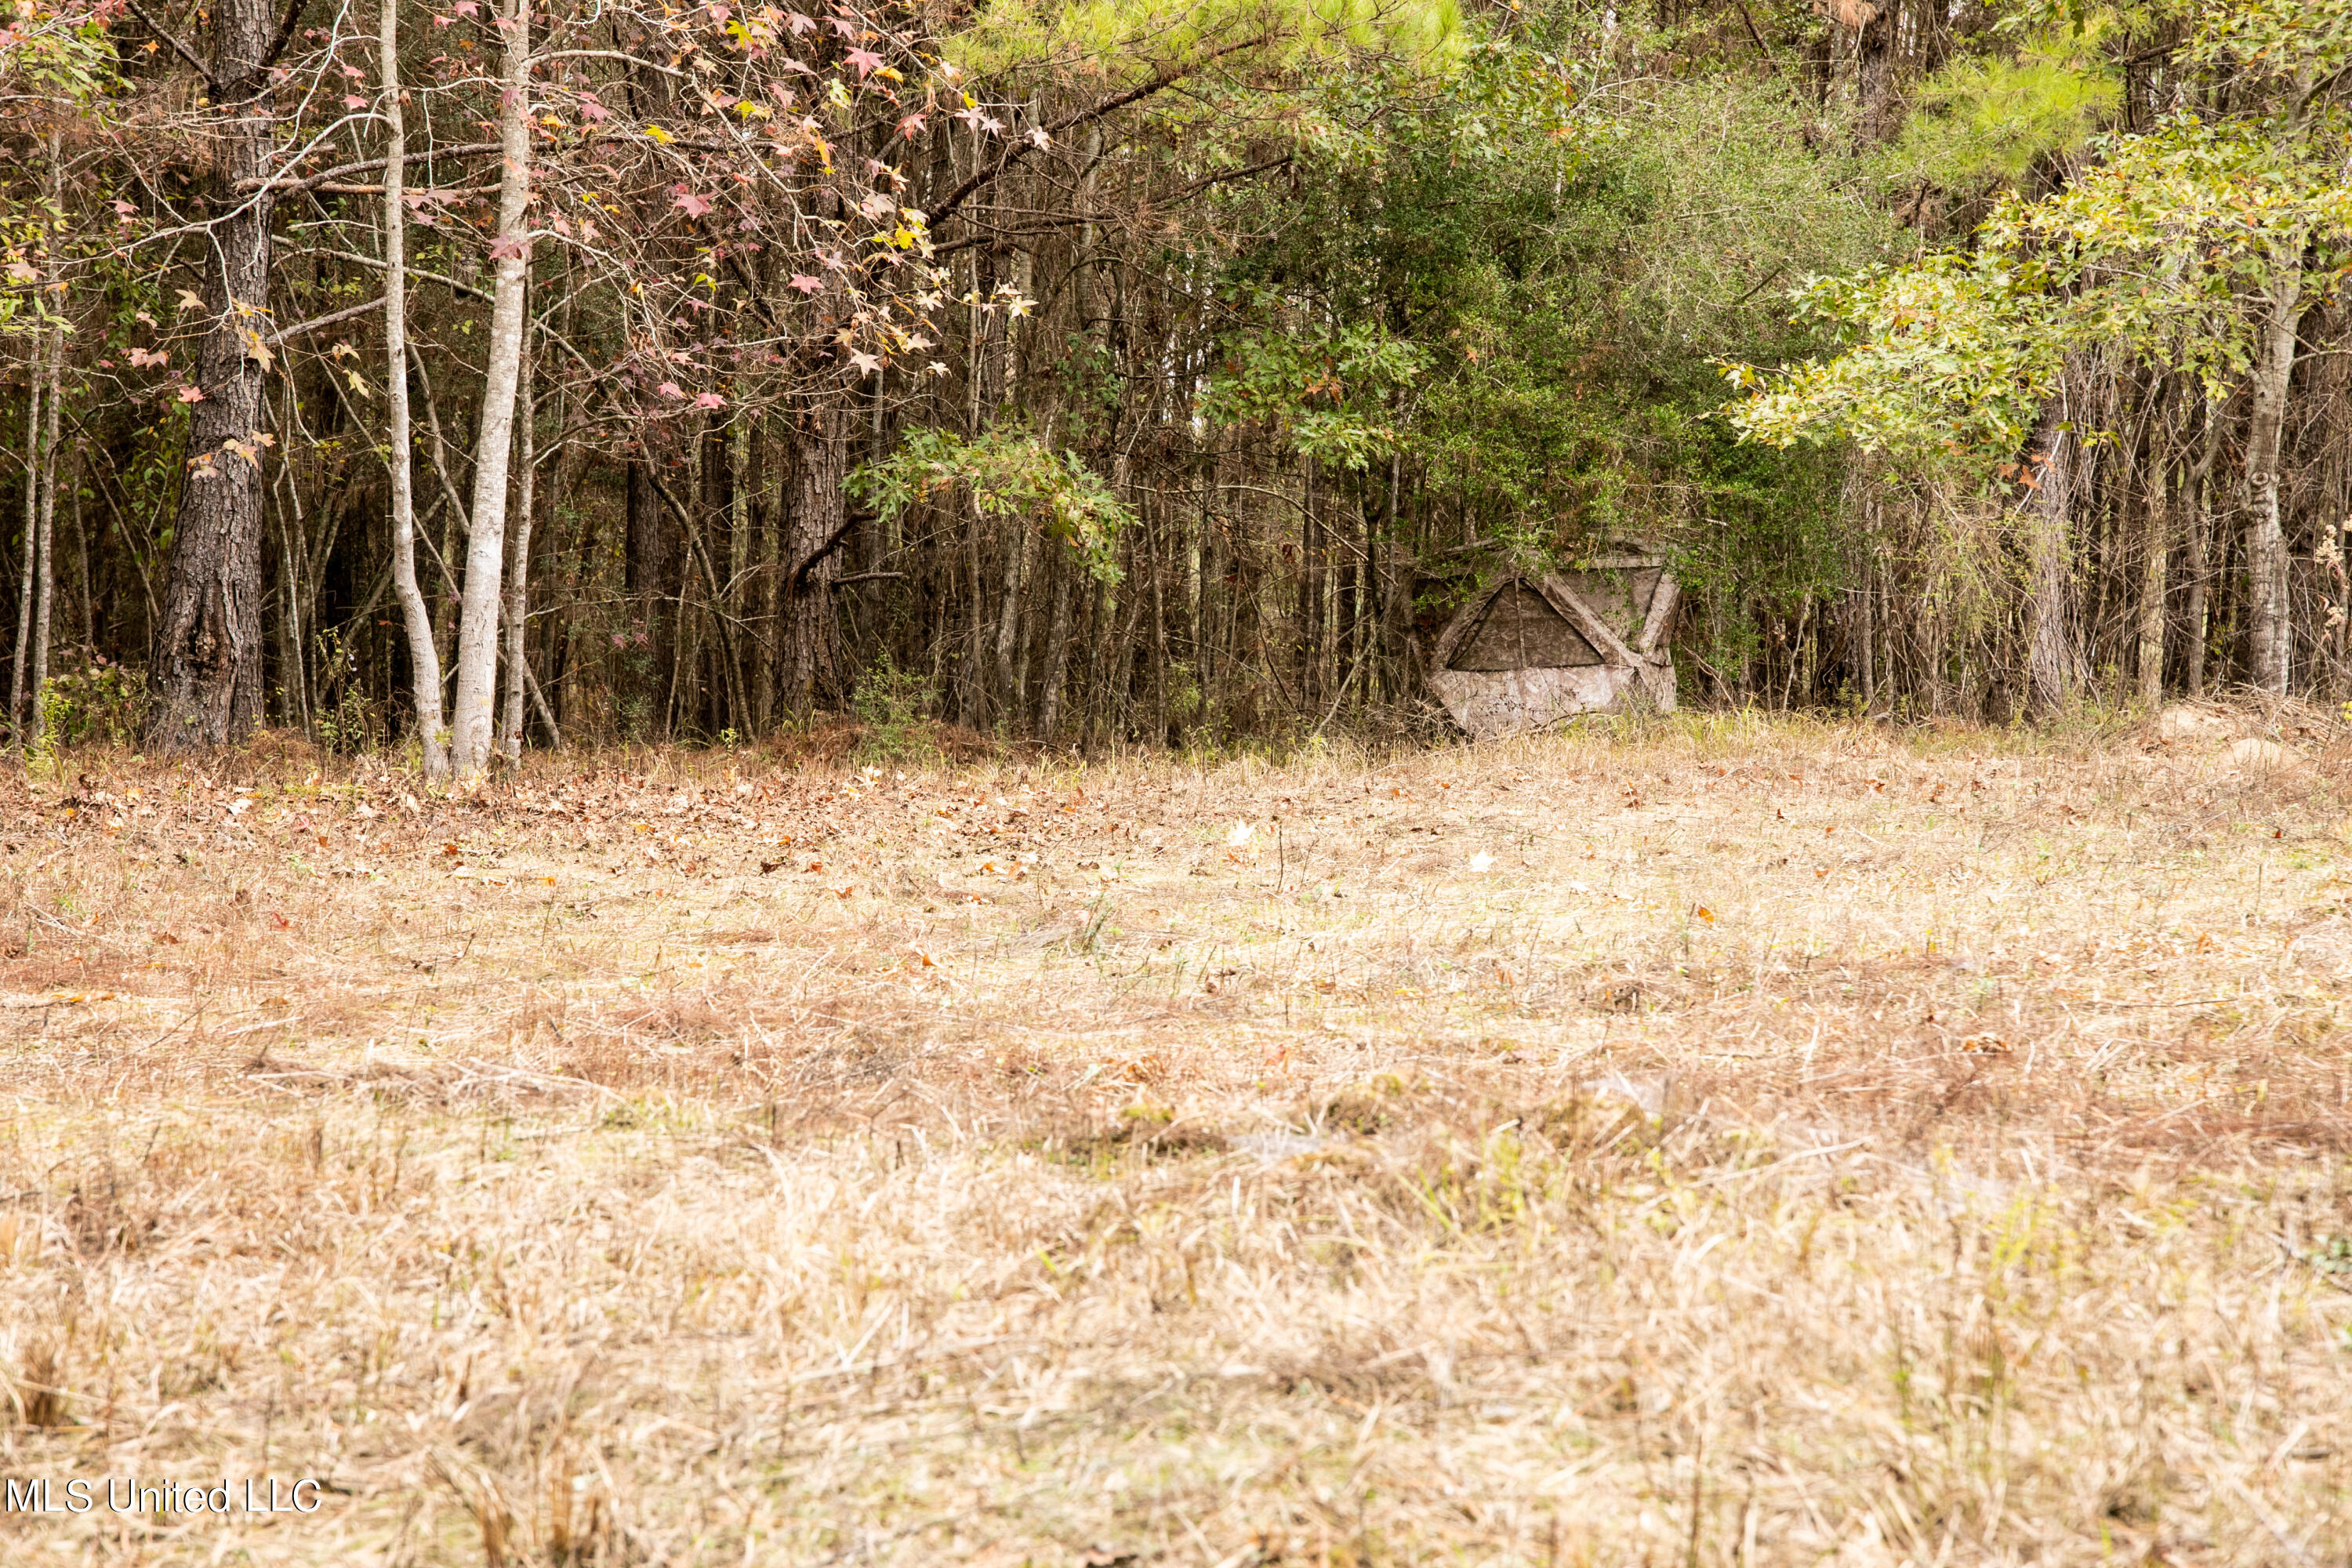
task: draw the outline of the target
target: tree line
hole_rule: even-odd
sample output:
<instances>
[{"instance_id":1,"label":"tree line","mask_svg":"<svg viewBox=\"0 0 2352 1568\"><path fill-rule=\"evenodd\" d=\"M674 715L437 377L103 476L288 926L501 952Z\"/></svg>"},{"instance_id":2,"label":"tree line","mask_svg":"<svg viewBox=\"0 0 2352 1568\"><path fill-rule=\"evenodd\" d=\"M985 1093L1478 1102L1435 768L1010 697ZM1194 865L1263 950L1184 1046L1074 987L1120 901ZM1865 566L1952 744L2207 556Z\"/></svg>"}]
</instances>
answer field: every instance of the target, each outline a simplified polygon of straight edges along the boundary
<instances>
[{"instance_id":1,"label":"tree line","mask_svg":"<svg viewBox=\"0 0 2352 1568\"><path fill-rule=\"evenodd\" d=\"M237 743L269 724L336 746L414 745L428 773L465 776L564 740L748 740L850 707L1059 745L1234 741L1431 724L1423 677L1436 628L1481 584L1642 539L1666 552L1683 581L1682 679L1692 700L1997 716L2243 684L2342 697L2347 679L2344 328L2347 16L2329 0L2111 7L1662 0L1648 13L1559 0L1337 0L777 5L593 1L20 0L0 31L0 281L11 735L20 748L98 737L165 752Z\"/></svg>"}]
</instances>

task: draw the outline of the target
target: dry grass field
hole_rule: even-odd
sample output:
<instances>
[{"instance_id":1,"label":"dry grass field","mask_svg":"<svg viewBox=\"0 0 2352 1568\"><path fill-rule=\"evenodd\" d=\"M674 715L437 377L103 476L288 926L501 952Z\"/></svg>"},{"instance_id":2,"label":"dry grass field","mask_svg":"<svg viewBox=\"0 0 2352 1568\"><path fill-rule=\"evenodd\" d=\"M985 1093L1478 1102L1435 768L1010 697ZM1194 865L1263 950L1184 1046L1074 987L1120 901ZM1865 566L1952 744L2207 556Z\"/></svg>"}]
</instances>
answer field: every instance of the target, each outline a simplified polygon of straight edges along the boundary
<instances>
[{"instance_id":1,"label":"dry grass field","mask_svg":"<svg viewBox=\"0 0 2352 1568\"><path fill-rule=\"evenodd\" d=\"M2306 730L2285 752L2121 725L2035 735L1689 719L1393 759L992 763L905 772L749 752L547 757L475 799L436 800L381 763L276 751L184 771L100 755L0 775L0 1479L95 1482L89 1512L0 1513L6 1563L1199 1564L2344 1563L2352 1553L2351 745ZM104 1480L317 1479L308 1513L106 1508Z\"/></svg>"}]
</instances>

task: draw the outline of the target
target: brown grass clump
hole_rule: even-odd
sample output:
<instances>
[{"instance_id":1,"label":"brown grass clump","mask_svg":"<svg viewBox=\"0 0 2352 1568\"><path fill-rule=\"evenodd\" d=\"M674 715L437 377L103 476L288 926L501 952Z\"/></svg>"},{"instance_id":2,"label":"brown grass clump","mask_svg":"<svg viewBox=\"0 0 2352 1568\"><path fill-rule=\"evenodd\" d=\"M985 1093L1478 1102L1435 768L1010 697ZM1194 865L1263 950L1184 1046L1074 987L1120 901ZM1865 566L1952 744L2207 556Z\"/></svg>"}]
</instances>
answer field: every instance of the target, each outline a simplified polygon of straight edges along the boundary
<instances>
[{"instance_id":1,"label":"brown grass clump","mask_svg":"<svg viewBox=\"0 0 2352 1568\"><path fill-rule=\"evenodd\" d=\"M2040 737L1686 719L1389 760L984 763L915 773L725 754L547 759L479 796L436 800L399 772L285 747L182 771L108 756L0 780L0 1477L94 1483L90 1512L0 1513L0 1561L100 1563L2337 1563L2352 1553L2352 1217L2344 1016L2352 973L2352 832L2337 734L2263 731L2294 758L2252 767L2187 726ZM103 1482L321 1481L310 1513L115 1511Z\"/></svg>"}]
</instances>

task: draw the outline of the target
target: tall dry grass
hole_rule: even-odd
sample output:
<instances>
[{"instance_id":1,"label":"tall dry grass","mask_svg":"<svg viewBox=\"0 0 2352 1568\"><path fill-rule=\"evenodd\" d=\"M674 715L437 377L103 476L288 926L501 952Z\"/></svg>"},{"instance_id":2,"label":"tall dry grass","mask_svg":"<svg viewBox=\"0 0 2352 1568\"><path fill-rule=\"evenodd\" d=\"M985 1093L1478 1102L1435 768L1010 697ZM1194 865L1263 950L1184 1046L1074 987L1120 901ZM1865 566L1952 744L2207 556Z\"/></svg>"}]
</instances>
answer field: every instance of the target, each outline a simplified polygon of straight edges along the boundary
<instances>
[{"instance_id":1,"label":"tall dry grass","mask_svg":"<svg viewBox=\"0 0 2352 1568\"><path fill-rule=\"evenodd\" d=\"M2218 736L1885 731L1734 719L1678 721L1393 760L992 765L901 776L742 756L554 759L475 801L431 801L398 773L282 751L185 773L93 755L0 788L0 1022L7 1039L0 1215L0 1477L324 1479L314 1514L0 1516L0 1556L27 1563L2330 1563L2352 1553L2352 1186L2346 1179L2346 753L2230 758Z\"/></svg>"}]
</instances>

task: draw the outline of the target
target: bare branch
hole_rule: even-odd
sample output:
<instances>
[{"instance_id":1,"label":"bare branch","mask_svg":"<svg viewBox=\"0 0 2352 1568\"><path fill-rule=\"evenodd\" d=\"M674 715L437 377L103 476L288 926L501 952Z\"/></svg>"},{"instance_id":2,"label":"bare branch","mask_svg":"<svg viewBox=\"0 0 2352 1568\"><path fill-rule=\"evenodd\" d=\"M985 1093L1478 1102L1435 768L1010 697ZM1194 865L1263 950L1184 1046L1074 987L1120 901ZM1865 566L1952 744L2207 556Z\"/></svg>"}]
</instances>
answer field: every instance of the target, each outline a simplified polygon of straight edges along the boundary
<instances>
[{"instance_id":1,"label":"bare branch","mask_svg":"<svg viewBox=\"0 0 2352 1568\"><path fill-rule=\"evenodd\" d=\"M309 0L289 0L288 6L278 27L260 63L260 68L266 70L276 63L291 42L302 11Z\"/></svg>"},{"instance_id":2,"label":"bare branch","mask_svg":"<svg viewBox=\"0 0 2352 1568\"><path fill-rule=\"evenodd\" d=\"M388 161L384 157L338 165L299 180L278 181L268 176L239 180L234 188L243 194L268 186L276 193L298 193L324 187L349 175L382 170ZM403 160L404 167L439 156L453 157L480 155L501 151L498 142L455 145L408 153Z\"/></svg>"},{"instance_id":3,"label":"bare branch","mask_svg":"<svg viewBox=\"0 0 2352 1568\"><path fill-rule=\"evenodd\" d=\"M681 80L690 79L690 73L620 51L612 50L582 49L556 51L535 57L534 64L556 59L581 58L608 59L658 72Z\"/></svg>"},{"instance_id":4,"label":"bare branch","mask_svg":"<svg viewBox=\"0 0 2352 1568\"><path fill-rule=\"evenodd\" d=\"M1015 238L1063 231L1090 223L1118 222L1116 216L1098 213L1071 213L1054 216L1050 221L1014 230L997 229L933 247L933 257L948 255L1007 237ZM1158 202L1162 206L1173 206L1214 185L1279 169L1294 162L1294 154L1285 153L1257 163L1206 175Z\"/></svg>"},{"instance_id":5,"label":"bare branch","mask_svg":"<svg viewBox=\"0 0 2352 1568\"><path fill-rule=\"evenodd\" d=\"M208 84L218 89L218 81L212 70L200 60L190 47L170 29L153 18L134 0L125 0L126 6L149 30L155 37L166 44Z\"/></svg>"},{"instance_id":6,"label":"bare branch","mask_svg":"<svg viewBox=\"0 0 2352 1568\"><path fill-rule=\"evenodd\" d=\"M1045 129L1049 139L1105 117L1169 88L1194 74L1200 66L1234 53L1264 46L1267 35L1258 34L1211 52L1196 66L1187 68L1166 68L1133 89L1101 100L1087 109L1076 110ZM1041 143L1025 136L1013 140L992 167L974 172L926 216L934 228L956 213L974 193L992 183Z\"/></svg>"},{"instance_id":7,"label":"bare branch","mask_svg":"<svg viewBox=\"0 0 2352 1568\"><path fill-rule=\"evenodd\" d=\"M323 327L365 313L381 310L384 301L378 298L290 326L272 335L268 341L272 345L279 344Z\"/></svg>"}]
</instances>

